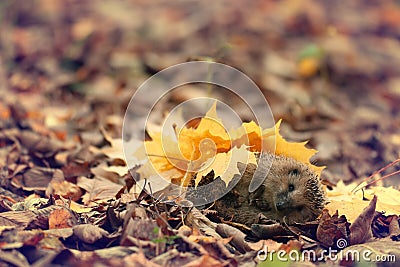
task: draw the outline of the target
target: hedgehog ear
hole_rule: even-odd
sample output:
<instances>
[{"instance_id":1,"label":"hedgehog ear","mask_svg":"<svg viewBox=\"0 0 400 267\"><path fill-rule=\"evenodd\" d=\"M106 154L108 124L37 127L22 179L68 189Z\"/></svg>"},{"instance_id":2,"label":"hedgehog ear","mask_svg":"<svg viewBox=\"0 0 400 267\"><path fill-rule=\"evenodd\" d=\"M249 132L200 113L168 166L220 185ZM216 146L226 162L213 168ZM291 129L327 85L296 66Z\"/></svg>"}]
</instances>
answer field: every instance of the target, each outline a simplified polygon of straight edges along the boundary
<instances>
[{"instance_id":1,"label":"hedgehog ear","mask_svg":"<svg viewBox=\"0 0 400 267\"><path fill-rule=\"evenodd\" d=\"M288 175L293 176L299 176L300 174L300 170L296 168L292 168L294 169L289 170Z\"/></svg>"}]
</instances>

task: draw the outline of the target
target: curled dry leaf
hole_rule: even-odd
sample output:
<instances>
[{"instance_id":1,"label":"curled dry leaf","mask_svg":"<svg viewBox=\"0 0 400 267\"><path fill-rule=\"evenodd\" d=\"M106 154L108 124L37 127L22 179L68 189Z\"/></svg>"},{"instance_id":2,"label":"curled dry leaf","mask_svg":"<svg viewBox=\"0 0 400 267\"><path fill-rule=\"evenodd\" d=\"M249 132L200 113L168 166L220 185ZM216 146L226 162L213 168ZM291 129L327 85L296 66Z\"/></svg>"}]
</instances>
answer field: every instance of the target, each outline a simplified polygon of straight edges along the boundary
<instances>
[{"instance_id":1,"label":"curled dry leaf","mask_svg":"<svg viewBox=\"0 0 400 267\"><path fill-rule=\"evenodd\" d=\"M39 134L32 131L21 131L18 137L20 143L30 151L34 153L38 156L47 157L53 156L64 148L62 144L58 140L49 138Z\"/></svg>"},{"instance_id":2,"label":"curled dry leaf","mask_svg":"<svg viewBox=\"0 0 400 267\"><path fill-rule=\"evenodd\" d=\"M375 214L372 222L371 229L373 236L379 238L386 237L390 234L389 229L389 227L393 220L397 220L399 216L395 215L392 215L386 216L381 212L375 212Z\"/></svg>"},{"instance_id":3,"label":"curled dry leaf","mask_svg":"<svg viewBox=\"0 0 400 267\"><path fill-rule=\"evenodd\" d=\"M364 210L350 226L350 245L363 243L369 240L372 236L371 226L375 211L377 202L377 196L374 196L370 203Z\"/></svg>"},{"instance_id":4,"label":"curled dry leaf","mask_svg":"<svg viewBox=\"0 0 400 267\"><path fill-rule=\"evenodd\" d=\"M158 230L159 228L155 221L154 221L150 219L134 219L130 218L126 224L125 222L124 228L121 239L121 244L124 245L129 244L129 240L131 236L135 239L148 241L149 240L154 240L158 238Z\"/></svg>"},{"instance_id":5,"label":"curled dry leaf","mask_svg":"<svg viewBox=\"0 0 400 267\"><path fill-rule=\"evenodd\" d=\"M217 238L221 238L221 236L215 231L217 224L211 221L203 214L198 210L199 209L194 208L187 214L185 221L185 223L193 229L208 236L216 237Z\"/></svg>"},{"instance_id":6,"label":"curled dry leaf","mask_svg":"<svg viewBox=\"0 0 400 267\"><path fill-rule=\"evenodd\" d=\"M245 234L236 228L228 225L226 224L217 224L216 229L217 233L221 235L222 237L227 238L231 238L230 242L236 249L242 253L249 252L247 251L252 251L252 249L245 240Z\"/></svg>"},{"instance_id":7,"label":"curled dry leaf","mask_svg":"<svg viewBox=\"0 0 400 267\"><path fill-rule=\"evenodd\" d=\"M70 162L65 165L61 168L64 174L65 178L69 178L83 176L88 176L91 174L90 169L89 162L87 161L82 162L84 163L74 162Z\"/></svg>"},{"instance_id":8,"label":"curled dry leaf","mask_svg":"<svg viewBox=\"0 0 400 267\"><path fill-rule=\"evenodd\" d=\"M122 176L126 174L128 170L125 166L125 170L122 175L119 175L118 172L111 170L107 170L109 169L113 169L109 167L111 166L106 166L106 164L101 164L97 166L92 168L91 169L91 173L97 178L101 178L117 183L121 176ZM116 166L112 166L110 167L114 167Z\"/></svg>"},{"instance_id":9,"label":"curled dry leaf","mask_svg":"<svg viewBox=\"0 0 400 267\"><path fill-rule=\"evenodd\" d=\"M97 241L103 237L108 235L108 232L101 228L95 225L87 224L80 224L82 225L77 225L73 227L73 232L76 237L77 237L82 241L86 243L93 244Z\"/></svg>"},{"instance_id":10,"label":"curled dry leaf","mask_svg":"<svg viewBox=\"0 0 400 267\"><path fill-rule=\"evenodd\" d=\"M78 177L77 185L85 190L86 194L83 197L83 201L85 205L93 201L98 200L103 200L109 199L114 197L123 186L112 182L106 179L98 178L91 179L83 177Z\"/></svg>"},{"instance_id":11,"label":"curled dry leaf","mask_svg":"<svg viewBox=\"0 0 400 267\"><path fill-rule=\"evenodd\" d=\"M349 239L350 230L349 229L350 223L348 223L345 216L338 216L338 212L331 216L328 210L324 209L321 216L316 235L317 239L326 247L336 247L337 243L339 239L344 239L347 243Z\"/></svg>"},{"instance_id":12,"label":"curled dry leaf","mask_svg":"<svg viewBox=\"0 0 400 267\"><path fill-rule=\"evenodd\" d=\"M73 201L77 201L81 198L82 194L82 192L80 188L76 185L70 182L63 180L65 181L52 181L50 184L48 189L51 188L51 194L56 194L61 196L67 199L71 199Z\"/></svg>"},{"instance_id":13,"label":"curled dry leaf","mask_svg":"<svg viewBox=\"0 0 400 267\"><path fill-rule=\"evenodd\" d=\"M18 266L25 267L30 266L29 262L28 261L23 254L17 251L18 250L13 250L11 251L0 251L0 263L5 264L5 266Z\"/></svg>"},{"instance_id":14,"label":"curled dry leaf","mask_svg":"<svg viewBox=\"0 0 400 267\"><path fill-rule=\"evenodd\" d=\"M216 258L222 258L227 259L234 258L231 252L233 248L232 247L229 251L228 248L229 246L226 241L220 239L203 237L204 238L198 238L197 243L203 247L207 252L206 254L208 254L215 257Z\"/></svg>"}]
</instances>

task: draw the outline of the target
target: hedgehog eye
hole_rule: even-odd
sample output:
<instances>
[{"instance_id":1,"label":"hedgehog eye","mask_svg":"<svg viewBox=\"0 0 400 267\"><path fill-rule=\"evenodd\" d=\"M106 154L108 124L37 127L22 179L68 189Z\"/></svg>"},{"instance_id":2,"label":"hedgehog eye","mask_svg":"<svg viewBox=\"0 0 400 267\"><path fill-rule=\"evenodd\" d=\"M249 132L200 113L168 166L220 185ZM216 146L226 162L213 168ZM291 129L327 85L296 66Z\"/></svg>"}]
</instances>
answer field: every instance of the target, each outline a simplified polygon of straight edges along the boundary
<instances>
[{"instance_id":1,"label":"hedgehog eye","mask_svg":"<svg viewBox=\"0 0 400 267\"><path fill-rule=\"evenodd\" d=\"M298 176L300 173L301 172L297 169L293 169L289 171L289 175L296 176Z\"/></svg>"},{"instance_id":2,"label":"hedgehog eye","mask_svg":"<svg viewBox=\"0 0 400 267\"><path fill-rule=\"evenodd\" d=\"M290 192L294 191L295 188L293 184L289 184L288 189L289 193Z\"/></svg>"}]
</instances>

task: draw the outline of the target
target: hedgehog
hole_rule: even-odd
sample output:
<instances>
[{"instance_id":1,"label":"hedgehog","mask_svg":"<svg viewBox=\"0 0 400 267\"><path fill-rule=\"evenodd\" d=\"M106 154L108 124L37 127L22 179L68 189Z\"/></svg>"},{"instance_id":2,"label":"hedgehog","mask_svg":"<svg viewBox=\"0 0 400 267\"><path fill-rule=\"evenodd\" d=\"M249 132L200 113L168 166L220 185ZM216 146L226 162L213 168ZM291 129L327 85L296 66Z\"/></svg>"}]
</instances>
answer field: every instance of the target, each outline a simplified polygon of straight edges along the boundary
<instances>
[{"instance_id":1,"label":"hedgehog","mask_svg":"<svg viewBox=\"0 0 400 267\"><path fill-rule=\"evenodd\" d=\"M258 160L258 164L266 175L265 179L261 185L253 192L249 193L249 185L252 179L257 166L253 164L248 164L245 168L244 172L240 179L233 189L223 197L215 202L215 208L222 217L228 220L248 225L260 222L260 218L265 217L265 218L290 224L296 223L302 223L316 219L320 214L326 203L325 194L318 175L306 164L300 162L292 158L281 155L277 155L270 153L263 153Z\"/></svg>"}]
</instances>

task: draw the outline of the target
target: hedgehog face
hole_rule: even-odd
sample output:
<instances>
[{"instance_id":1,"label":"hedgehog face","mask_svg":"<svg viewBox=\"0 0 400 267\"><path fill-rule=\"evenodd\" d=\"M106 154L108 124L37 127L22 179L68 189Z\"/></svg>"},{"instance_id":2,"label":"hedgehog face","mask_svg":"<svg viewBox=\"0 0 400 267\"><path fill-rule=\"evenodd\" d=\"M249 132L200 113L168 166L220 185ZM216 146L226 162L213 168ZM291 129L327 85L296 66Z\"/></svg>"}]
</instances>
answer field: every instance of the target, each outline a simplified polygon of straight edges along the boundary
<instances>
[{"instance_id":1,"label":"hedgehog face","mask_svg":"<svg viewBox=\"0 0 400 267\"><path fill-rule=\"evenodd\" d=\"M281 156L274 156L272 159L269 154L267 160L273 160L272 165L263 184L252 196L253 202L257 208L268 213L264 214L268 217L274 217L274 219L283 220L285 217L287 222L291 223L296 222L302 222L315 219L320 213L325 203L324 193L317 176L308 166L293 159Z\"/></svg>"}]
</instances>

